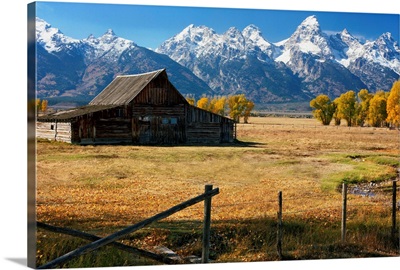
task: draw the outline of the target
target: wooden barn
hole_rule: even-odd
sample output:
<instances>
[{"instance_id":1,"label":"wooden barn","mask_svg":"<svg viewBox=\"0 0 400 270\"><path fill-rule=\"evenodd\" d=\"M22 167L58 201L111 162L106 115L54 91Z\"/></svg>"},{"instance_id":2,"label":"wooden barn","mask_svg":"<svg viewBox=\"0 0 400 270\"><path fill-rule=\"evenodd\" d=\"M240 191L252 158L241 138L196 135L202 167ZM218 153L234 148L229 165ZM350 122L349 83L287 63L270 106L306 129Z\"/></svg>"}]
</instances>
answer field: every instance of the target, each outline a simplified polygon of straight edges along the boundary
<instances>
[{"instance_id":1,"label":"wooden barn","mask_svg":"<svg viewBox=\"0 0 400 270\"><path fill-rule=\"evenodd\" d=\"M235 138L235 124L234 120L204 110L191 105L170 82L165 69L152 72L134 75L118 76L86 106L58 112L38 117L36 137L79 144L211 144L233 142Z\"/></svg>"}]
</instances>

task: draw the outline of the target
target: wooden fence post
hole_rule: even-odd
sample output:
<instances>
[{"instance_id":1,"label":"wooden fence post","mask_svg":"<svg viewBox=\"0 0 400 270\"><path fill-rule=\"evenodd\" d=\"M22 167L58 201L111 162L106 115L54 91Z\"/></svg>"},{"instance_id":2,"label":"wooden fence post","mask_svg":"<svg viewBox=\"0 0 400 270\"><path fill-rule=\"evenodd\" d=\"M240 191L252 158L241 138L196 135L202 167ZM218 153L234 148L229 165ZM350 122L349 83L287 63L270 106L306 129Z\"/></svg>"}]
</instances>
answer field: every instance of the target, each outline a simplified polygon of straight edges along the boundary
<instances>
[{"instance_id":1,"label":"wooden fence post","mask_svg":"<svg viewBox=\"0 0 400 270\"><path fill-rule=\"evenodd\" d=\"M393 182L392 199L392 238L395 244L397 242L396 237L397 239L396 234L397 229L396 226L396 219L397 201L396 195L397 191L397 181L399 180L394 180Z\"/></svg>"},{"instance_id":2,"label":"wooden fence post","mask_svg":"<svg viewBox=\"0 0 400 270\"><path fill-rule=\"evenodd\" d=\"M202 255L201 262L204 263L208 263L209 259L210 239L210 235L211 215L211 197L207 197L209 198L204 199L204 215L203 230L203 234L202 245L203 243L202 251ZM207 193L211 191L213 186L211 185L206 185L205 188L205 193Z\"/></svg>"},{"instance_id":3,"label":"wooden fence post","mask_svg":"<svg viewBox=\"0 0 400 270\"><path fill-rule=\"evenodd\" d=\"M193 198L174 206L169 209L157 214L154 216L135 224L125 228L98 240L76 249L53 260L37 268L38 269L46 269L53 268L58 265L62 263L66 262L78 256L83 254L97 249L103 246L111 243L121 238L150 224L165 218L188 207L207 199L220 193L218 187L216 189L208 191L198 196Z\"/></svg>"},{"instance_id":4,"label":"wooden fence post","mask_svg":"<svg viewBox=\"0 0 400 270\"><path fill-rule=\"evenodd\" d=\"M346 240L346 229L347 203L347 185L348 184L344 183L342 185L342 214L341 233L341 240L343 244Z\"/></svg>"},{"instance_id":5,"label":"wooden fence post","mask_svg":"<svg viewBox=\"0 0 400 270\"><path fill-rule=\"evenodd\" d=\"M282 191L279 191L278 195L278 199L279 209L277 214L278 216L277 235L277 253L280 261L281 259L282 261Z\"/></svg>"},{"instance_id":6,"label":"wooden fence post","mask_svg":"<svg viewBox=\"0 0 400 270\"><path fill-rule=\"evenodd\" d=\"M158 261L162 263L171 264L177 264L176 260L174 260L168 257L144 250L129 246L117 242L113 242L109 244L121 250L128 252L133 253ZM68 235L91 241L95 241L101 239L101 238L95 235L90 234L83 232L71 229L58 227L47 224L41 222L37 222L37 227L50 231L54 232Z\"/></svg>"}]
</instances>

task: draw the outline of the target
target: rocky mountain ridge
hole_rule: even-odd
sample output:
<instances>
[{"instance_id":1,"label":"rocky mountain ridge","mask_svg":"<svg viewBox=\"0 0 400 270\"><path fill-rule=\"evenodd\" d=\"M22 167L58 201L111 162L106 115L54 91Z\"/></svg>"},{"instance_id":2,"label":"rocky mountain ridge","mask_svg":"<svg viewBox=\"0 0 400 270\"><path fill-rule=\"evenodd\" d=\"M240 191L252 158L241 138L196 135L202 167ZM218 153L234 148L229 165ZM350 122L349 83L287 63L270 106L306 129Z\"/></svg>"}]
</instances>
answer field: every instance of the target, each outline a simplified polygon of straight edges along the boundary
<instances>
[{"instance_id":1,"label":"rocky mountain ridge","mask_svg":"<svg viewBox=\"0 0 400 270\"><path fill-rule=\"evenodd\" d=\"M37 66L37 94L39 98L45 98L55 102L64 101L78 101L84 104L89 102L118 75L137 74L166 68L171 81L182 94L190 94L197 95L214 93L208 85L196 76L188 69L177 63L167 56L159 54L140 46L129 40L119 37L110 28L101 36L97 38L92 35L85 39L79 40L65 36L59 29L53 27L42 19L36 18Z\"/></svg>"},{"instance_id":2,"label":"rocky mountain ridge","mask_svg":"<svg viewBox=\"0 0 400 270\"><path fill-rule=\"evenodd\" d=\"M340 33L329 35L322 31L316 16L310 16L302 22L291 36L281 42L273 43L269 42L258 27L251 24L241 31L233 27L229 28L225 33L219 34L209 27L190 25L166 41L153 51L142 47L132 41L119 37L110 29L103 35L97 38L92 35L85 39L79 40L65 36L59 29L55 28L40 18L36 20L37 64L37 92L39 97L82 99L89 101L119 74L132 74L146 72L162 68L166 68L171 81L180 92L198 97L203 94L212 95L226 95L243 93L257 103L307 101L321 93L328 94L333 98L348 90L358 90L366 88L372 92L382 89L388 91L395 80L399 79L400 69L400 48L390 33L385 33L375 40L362 43L345 29Z\"/></svg>"},{"instance_id":3,"label":"rocky mountain ridge","mask_svg":"<svg viewBox=\"0 0 400 270\"><path fill-rule=\"evenodd\" d=\"M329 35L322 31L316 16L310 16L303 21L289 38L277 43L272 43L265 39L259 29L253 25L248 26L242 31L232 27L222 34L218 34L213 30L205 26L198 26L190 25L181 32L167 40L157 48L156 52L166 54L179 63L186 66L218 92L243 91L257 99L265 102L290 100L313 96L324 93L334 97L350 89L355 90L366 88L372 91L381 90L389 90L393 82L399 78L400 70L400 50L397 43L392 37L390 33L384 33L376 40L362 43L345 29L340 33ZM252 77L252 73L258 71L258 88L245 80ZM293 87L287 95L289 85ZM247 67L250 62L254 69ZM233 66L237 69L227 70ZM263 94L255 93L264 90Z\"/></svg>"}]
</instances>

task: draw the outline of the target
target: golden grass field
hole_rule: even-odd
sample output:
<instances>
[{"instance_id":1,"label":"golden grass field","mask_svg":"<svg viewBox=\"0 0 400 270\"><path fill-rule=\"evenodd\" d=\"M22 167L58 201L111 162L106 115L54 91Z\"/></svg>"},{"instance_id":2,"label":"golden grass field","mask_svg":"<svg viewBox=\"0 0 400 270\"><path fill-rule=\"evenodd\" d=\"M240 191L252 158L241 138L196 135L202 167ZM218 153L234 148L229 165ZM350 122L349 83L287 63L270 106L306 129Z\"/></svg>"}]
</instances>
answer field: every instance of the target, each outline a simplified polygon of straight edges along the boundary
<instances>
[{"instance_id":1,"label":"golden grass field","mask_svg":"<svg viewBox=\"0 0 400 270\"><path fill-rule=\"evenodd\" d=\"M283 218L291 235L284 239L284 247L289 257L297 259L366 256L381 254L391 256L396 255L396 247L391 247L378 231L390 231L391 192L377 192L371 197L349 194L348 202L349 222L348 243L357 247L354 253L335 255L336 249L331 246L340 242L341 194L338 188L345 179L348 183L365 182L382 182L381 191L396 178L400 152L400 140L399 131L382 128L335 126L323 126L314 119L253 117L249 119L249 124L237 124L237 137L239 142L232 145L205 146L80 146L53 142L37 141L37 220L48 224L80 230L103 236L152 216L179 203L203 193L205 184L211 184L221 190L212 200L212 227L215 231L212 240L222 239L224 245L214 244L212 259L218 262L239 261L277 260L274 250L274 224L278 207L277 197L280 190L283 194ZM183 253L198 252L197 238L202 225L203 213L203 204L199 203L174 215L144 231L142 239L131 237L123 242L151 249L153 245L170 245L176 250ZM41 231L38 235L38 264L55 256L45 242L57 237ZM312 256L314 242L327 248L326 253ZM187 242L171 241L171 231L179 234ZM256 233L248 231L254 226L254 232L266 220L270 225ZM133 262L123 261L120 265L129 265Z\"/></svg>"}]
</instances>

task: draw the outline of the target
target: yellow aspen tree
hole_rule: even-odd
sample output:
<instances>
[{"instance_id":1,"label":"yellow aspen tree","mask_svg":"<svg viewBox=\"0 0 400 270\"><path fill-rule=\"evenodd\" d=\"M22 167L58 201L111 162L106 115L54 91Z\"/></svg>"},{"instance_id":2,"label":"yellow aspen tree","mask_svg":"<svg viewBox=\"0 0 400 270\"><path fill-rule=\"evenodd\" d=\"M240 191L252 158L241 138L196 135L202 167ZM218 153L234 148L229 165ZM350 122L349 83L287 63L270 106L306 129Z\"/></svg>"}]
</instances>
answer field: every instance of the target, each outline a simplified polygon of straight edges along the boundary
<instances>
[{"instance_id":1,"label":"yellow aspen tree","mask_svg":"<svg viewBox=\"0 0 400 270\"><path fill-rule=\"evenodd\" d=\"M334 122L336 126L340 126L341 122L341 120L343 117L340 113L338 109L339 98L337 98L333 101L332 105L333 103L334 111L333 116Z\"/></svg>"},{"instance_id":2,"label":"yellow aspen tree","mask_svg":"<svg viewBox=\"0 0 400 270\"><path fill-rule=\"evenodd\" d=\"M35 103L36 105L36 109L39 111L41 107L41 100L40 99L36 99Z\"/></svg>"},{"instance_id":3,"label":"yellow aspen tree","mask_svg":"<svg viewBox=\"0 0 400 270\"><path fill-rule=\"evenodd\" d=\"M321 94L314 99L310 101L310 105L313 109L313 113L314 117L318 120L324 125L329 125L333 117L334 112L335 108L329 97L326 95Z\"/></svg>"},{"instance_id":4,"label":"yellow aspen tree","mask_svg":"<svg viewBox=\"0 0 400 270\"><path fill-rule=\"evenodd\" d=\"M40 99L36 99L35 102L36 111L36 115L38 115L41 110L41 100Z\"/></svg>"},{"instance_id":5,"label":"yellow aspen tree","mask_svg":"<svg viewBox=\"0 0 400 270\"><path fill-rule=\"evenodd\" d=\"M194 106L195 102L195 98L193 97L186 97L187 102L191 105Z\"/></svg>"},{"instance_id":6,"label":"yellow aspen tree","mask_svg":"<svg viewBox=\"0 0 400 270\"><path fill-rule=\"evenodd\" d=\"M244 94L238 94L240 95L229 96L228 99L229 116L234 120L239 123L240 119L240 117L245 116L246 113L247 115L245 121L247 121L251 111L254 107L254 103L250 101L246 98Z\"/></svg>"},{"instance_id":7,"label":"yellow aspen tree","mask_svg":"<svg viewBox=\"0 0 400 270\"><path fill-rule=\"evenodd\" d=\"M346 120L348 126L352 126L356 117L356 96L355 91L351 90L347 92L340 95L337 105L338 113L343 117L341 118Z\"/></svg>"},{"instance_id":8,"label":"yellow aspen tree","mask_svg":"<svg viewBox=\"0 0 400 270\"><path fill-rule=\"evenodd\" d=\"M48 105L48 101L46 100L42 100L41 103L41 110L42 112L46 112Z\"/></svg>"},{"instance_id":9,"label":"yellow aspen tree","mask_svg":"<svg viewBox=\"0 0 400 270\"><path fill-rule=\"evenodd\" d=\"M387 100L386 100L384 91L378 91L373 97L370 101L368 112L368 122L371 126L376 127L382 127L386 118L387 118Z\"/></svg>"},{"instance_id":10,"label":"yellow aspen tree","mask_svg":"<svg viewBox=\"0 0 400 270\"><path fill-rule=\"evenodd\" d=\"M395 82L394 83L389 94L387 101L387 122L391 123L391 125L395 126L400 127L400 80L399 80Z\"/></svg>"},{"instance_id":11,"label":"yellow aspen tree","mask_svg":"<svg viewBox=\"0 0 400 270\"><path fill-rule=\"evenodd\" d=\"M227 100L226 96L220 96L216 101L214 105L214 113L216 113L222 116L226 116L225 115Z\"/></svg>"},{"instance_id":12,"label":"yellow aspen tree","mask_svg":"<svg viewBox=\"0 0 400 270\"><path fill-rule=\"evenodd\" d=\"M219 97L215 96L211 99L210 100L208 106L208 110L214 113L216 113L216 112L215 109L216 111L215 105L218 99L218 98Z\"/></svg>"},{"instance_id":13,"label":"yellow aspen tree","mask_svg":"<svg viewBox=\"0 0 400 270\"><path fill-rule=\"evenodd\" d=\"M239 123L240 121L240 115L241 117L244 110L245 100L246 100L244 94L239 94L241 95L235 95L231 96L228 98L229 116L234 120Z\"/></svg>"},{"instance_id":14,"label":"yellow aspen tree","mask_svg":"<svg viewBox=\"0 0 400 270\"><path fill-rule=\"evenodd\" d=\"M207 97L204 97L200 98L197 102L197 107L203 109L208 110L209 108L209 98Z\"/></svg>"},{"instance_id":15,"label":"yellow aspen tree","mask_svg":"<svg viewBox=\"0 0 400 270\"><path fill-rule=\"evenodd\" d=\"M359 91L357 97L358 95L359 103L357 104L356 121L358 126L363 126L367 119L369 111L369 103L371 99L372 99L374 95L370 93L369 93L367 89L363 89Z\"/></svg>"},{"instance_id":16,"label":"yellow aspen tree","mask_svg":"<svg viewBox=\"0 0 400 270\"><path fill-rule=\"evenodd\" d=\"M252 101L248 100L247 100L243 114L244 123L248 123L248 118L250 117L251 113L251 112L253 109L255 105Z\"/></svg>"}]
</instances>

